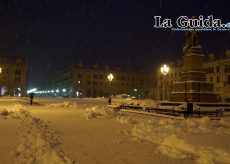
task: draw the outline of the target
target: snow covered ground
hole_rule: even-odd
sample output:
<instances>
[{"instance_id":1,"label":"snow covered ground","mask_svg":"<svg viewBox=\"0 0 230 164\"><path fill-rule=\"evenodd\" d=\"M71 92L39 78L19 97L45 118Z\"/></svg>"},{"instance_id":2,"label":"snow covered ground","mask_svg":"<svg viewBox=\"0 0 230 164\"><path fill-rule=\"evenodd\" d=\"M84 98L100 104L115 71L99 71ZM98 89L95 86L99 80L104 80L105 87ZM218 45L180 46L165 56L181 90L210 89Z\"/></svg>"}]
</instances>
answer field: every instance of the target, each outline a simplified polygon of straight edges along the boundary
<instances>
[{"instance_id":1,"label":"snow covered ground","mask_svg":"<svg viewBox=\"0 0 230 164\"><path fill-rule=\"evenodd\" d=\"M79 163L86 164L103 163L120 164L159 163L163 164L170 163L200 163L204 164L221 163L230 163L230 117L222 117L221 120L211 120L207 117L199 118L191 118L184 120L179 120L118 111L108 107L106 99L49 99L35 98L33 106L29 106L29 100L25 98L0 98L0 163L6 164L17 163L37 163L41 164L70 163ZM127 103L140 104L145 104L145 106L151 106L157 103L149 100L141 101L126 99L113 100L113 104L123 104Z\"/></svg>"}]
</instances>

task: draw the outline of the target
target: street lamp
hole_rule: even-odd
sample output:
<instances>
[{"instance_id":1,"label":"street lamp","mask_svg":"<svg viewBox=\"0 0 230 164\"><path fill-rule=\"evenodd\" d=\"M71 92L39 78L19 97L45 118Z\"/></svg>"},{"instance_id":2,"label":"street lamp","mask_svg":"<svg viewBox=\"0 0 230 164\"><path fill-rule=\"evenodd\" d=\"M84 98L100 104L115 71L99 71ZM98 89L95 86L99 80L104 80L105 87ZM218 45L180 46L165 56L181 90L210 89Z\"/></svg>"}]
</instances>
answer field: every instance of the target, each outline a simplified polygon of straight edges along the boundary
<instances>
[{"instance_id":1,"label":"street lamp","mask_svg":"<svg viewBox=\"0 0 230 164\"><path fill-rule=\"evenodd\" d=\"M112 81L114 77L112 73L110 73L107 77L109 81L109 87L111 83L111 81Z\"/></svg>"},{"instance_id":2,"label":"street lamp","mask_svg":"<svg viewBox=\"0 0 230 164\"><path fill-rule=\"evenodd\" d=\"M165 77L168 73L169 72L169 68L165 63L161 68L161 72L163 76L163 100L165 100Z\"/></svg>"},{"instance_id":3,"label":"street lamp","mask_svg":"<svg viewBox=\"0 0 230 164\"><path fill-rule=\"evenodd\" d=\"M110 82L110 84L113 79L114 78L112 74L110 73L107 77Z\"/></svg>"},{"instance_id":4,"label":"street lamp","mask_svg":"<svg viewBox=\"0 0 230 164\"><path fill-rule=\"evenodd\" d=\"M2 94L2 88L0 83L0 97ZM0 66L0 75L2 72L2 68ZM1 79L0 78L0 80L1 80Z\"/></svg>"}]
</instances>

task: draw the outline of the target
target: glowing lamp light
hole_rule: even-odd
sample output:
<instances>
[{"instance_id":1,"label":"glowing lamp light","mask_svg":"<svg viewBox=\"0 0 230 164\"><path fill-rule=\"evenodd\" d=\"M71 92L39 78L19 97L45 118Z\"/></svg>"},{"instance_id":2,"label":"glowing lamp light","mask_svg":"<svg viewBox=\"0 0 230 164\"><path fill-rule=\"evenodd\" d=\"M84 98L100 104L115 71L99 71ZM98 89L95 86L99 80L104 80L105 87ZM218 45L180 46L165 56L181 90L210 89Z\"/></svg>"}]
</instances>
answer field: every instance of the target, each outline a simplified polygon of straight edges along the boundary
<instances>
[{"instance_id":1,"label":"glowing lamp light","mask_svg":"<svg viewBox=\"0 0 230 164\"><path fill-rule=\"evenodd\" d=\"M0 66L0 73L2 73L2 68Z\"/></svg>"},{"instance_id":2,"label":"glowing lamp light","mask_svg":"<svg viewBox=\"0 0 230 164\"><path fill-rule=\"evenodd\" d=\"M57 88L56 92L58 93L59 91Z\"/></svg>"},{"instance_id":3,"label":"glowing lamp light","mask_svg":"<svg viewBox=\"0 0 230 164\"><path fill-rule=\"evenodd\" d=\"M27 91L27 93L37 92L36 91L38 90L35 88L32 89ZM19 91L22 91L20 90L22 89L18 88Z\"/></svg>"},{"instance_id":4,"label":"glowing lamp light","mask_svg":"<svg viewBox=\"0 0 230 164\"><path fill-rule=\"evenodd\" d=\"M163 75L167 75L169 71L169 67L165 64L161 67L161 72Z\"/></svg>"},{"instance_id":5,"label":"glowing lamp light","mask_svg":"<svg viewBox=\"0 0 230 164\"><path fill-rule=\"evenodd\" d=\"M165 77L168 73L169 72L169 68L165 63L161 68L161 72L163 75L163 89L162 90L163 94L162 94L163 96L163 100L165 100L166 96L165 90L166 91L165 81Z\"/></svg>"},{"instance_id":6,"label":"glowing lamp light","mask_svg":"<svg viewBox=\"0 0 230 164\"><path fill-rule=\"evenodd\" d=\"M64 92L66 92L66 89L61 90Z\"/></svg>"},{"instance_id":7,"label":"glowing lamp light","mask_svg":"<svg viewBox=\"0 0 230 164\"><path fill-rule=\"evenodd\" d=\"M112 81L114 77L112 77L114 76L110 73L107 77L110 82Z\"/></svg>"}]
</instances>

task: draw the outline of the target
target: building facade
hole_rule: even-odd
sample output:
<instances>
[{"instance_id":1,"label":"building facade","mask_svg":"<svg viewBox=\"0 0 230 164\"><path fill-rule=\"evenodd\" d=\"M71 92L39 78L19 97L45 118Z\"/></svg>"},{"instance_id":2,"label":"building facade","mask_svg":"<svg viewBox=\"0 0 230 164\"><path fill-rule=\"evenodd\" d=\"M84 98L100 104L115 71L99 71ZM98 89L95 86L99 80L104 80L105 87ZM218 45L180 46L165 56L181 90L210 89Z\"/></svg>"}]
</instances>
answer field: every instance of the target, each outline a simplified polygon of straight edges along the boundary
<instances>
[{"instance_id":1,"label":"building facade","mask_svg":"<svg viewBox=\"0 0 230 164\"><path fill-rule=\"evenodd\" d=\"M202 66L202 69L205 74L206 79L208 82L212 82L214 85L214 91L218 93L218 97L220 101L225 102L230 102L230 55L224 55L226 56L222 59L216 59L214 54L210 54L207 60L205 60ZM157 98L161 100L162 100L163 90L163 84L164 84L166 99L169 100L170 98L170 94L173 90L173 83L179 81L181 77L182 65L181 61L177 64L169 64L170 70L169 72L164 79L165 79L165 82L163 83L163 76L160 71L160 69L157 70Z\"/></svg>"},{"instance_id":2,"label":"building facade","mask_svg":"<svg viewBox=\"0 0 230 164\"><path fill-rule=\"evenodd\" d=\"M19 58L0 58L0 95L3 96L25 96L26 94L27 85L28 73L28 68L27 63L23 60Z\"/></svg>"},{"instance_id":3,"label":"building facade","mask_svg":"<svg viewBox=\"0 0 230 164\"><path fill-rule=\"evenodd\" d=\"M40 90L43 90L43 95L57 96L86 97L107 97L110 95L114 95L125 94L139 98L151 98L155 95L154 90L154 73L150 73L142 72L132 71L128 69L112 68L108 67L102 68L98 67L98 65L94 65L89 67L85 67L81 64L75 64L57 73L51 78L46 81L43 85ZM113 75L113 79L110 81L108 78L109 73Z\"/></svg>"}]
</instances>

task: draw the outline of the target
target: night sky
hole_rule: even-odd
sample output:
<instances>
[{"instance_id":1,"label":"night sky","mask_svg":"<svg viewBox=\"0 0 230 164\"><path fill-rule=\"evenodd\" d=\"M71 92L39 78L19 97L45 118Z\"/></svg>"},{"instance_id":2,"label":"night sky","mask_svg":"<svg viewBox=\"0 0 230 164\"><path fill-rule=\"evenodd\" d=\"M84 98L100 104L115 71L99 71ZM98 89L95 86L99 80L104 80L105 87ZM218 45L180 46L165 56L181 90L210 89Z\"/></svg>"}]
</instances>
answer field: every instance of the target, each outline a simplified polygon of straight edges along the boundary
<instances>
[{"instance_id":1,"label":"night sky","mask_svg":"<svg viewBox=\"0 0 230 164\"><path fill-rule=\"evenodd\" d=\"M124 67L127 65L134 69L147 69L152 70L158 67L160 63L165 62L174 61L181 59L184 42L184 32L173 32L169 29L154 29L154 16L160 15L164 18L170 18L174 20L181 15L185 15L189 17L203 15L206 17L211 14L216 18L220 18L224 24L230 21L230 0L193 0L189 1L185 0L0 0L0 55L7 55L23 57L28 61L30 71L29 76L29 87L36 86L54 73L66 67L71 64L81 62L85 65L97 64L103 66L107 65ZM215 53L219 56L223 56L225 50L230 48L230 32L202 32L200 35L200 43L202 44L205 54L211 53Z\"/></svg>"}]
</instances>

